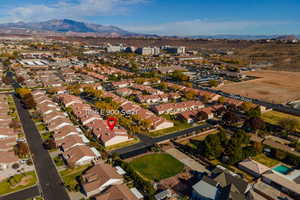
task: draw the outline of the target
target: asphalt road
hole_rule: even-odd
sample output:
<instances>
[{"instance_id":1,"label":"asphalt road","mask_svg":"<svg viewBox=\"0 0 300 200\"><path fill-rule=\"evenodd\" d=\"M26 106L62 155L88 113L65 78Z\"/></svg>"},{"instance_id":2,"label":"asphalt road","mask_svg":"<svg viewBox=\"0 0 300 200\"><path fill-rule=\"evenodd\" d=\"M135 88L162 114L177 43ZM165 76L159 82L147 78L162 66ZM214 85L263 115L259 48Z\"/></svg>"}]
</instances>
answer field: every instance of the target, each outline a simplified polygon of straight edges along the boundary
<instances>
[{"instance_id":1,"label":"asphalt road","mask_svg":"<svg viewBox=\"0 0 300 200\"><path fill-rule=\"evenodd\" d=\"M36 172L38 176L41 195L46 200L71 200L63 185L59 175L53 162L47 150L42 145L43 141L29 113L23 106L20 100L14 94L13 97L16 105L25 134L30 150L32 154L32 158L36 169ZM16 193L18 199L25 199L25 193ZM15 81L13 81L12 86L15 88L20 88L21 86ZM13 77L13 72L8 72L6 76Z\"/></svg>"},{"instance_id":2,"label":"asphalt road","mask_svg":"<svg viewBox=\"0 0 300 200\"><path fill-rule=\"evenodd\" d=\"M28 188L24 190L19 191L14 193L8 194L10 195L2 196L0 198L0 200L24 200L30 198L36 197L40 195L39 190L37 186L33 186L35 187Z\"/></svg>"},{"instance_id":3,"label":"asphalt road","mask_svg":"<svg viewBox=\"0 0 300 200\"><path fill-rule=\"evenodd\" d=\"M37 174L39 179L40 187L41 185L42 196L47 200L68 200L70 199L64 187L61 183L61 180L56 169L52 160L47 150L43 147L42 143L43 143L42 139L34 123L31 118L29 113L23 106L18 98L14 96L15 103L20 117L29 147L32 154L33 161L35 165Z\"/></svg>"}]
</instances>

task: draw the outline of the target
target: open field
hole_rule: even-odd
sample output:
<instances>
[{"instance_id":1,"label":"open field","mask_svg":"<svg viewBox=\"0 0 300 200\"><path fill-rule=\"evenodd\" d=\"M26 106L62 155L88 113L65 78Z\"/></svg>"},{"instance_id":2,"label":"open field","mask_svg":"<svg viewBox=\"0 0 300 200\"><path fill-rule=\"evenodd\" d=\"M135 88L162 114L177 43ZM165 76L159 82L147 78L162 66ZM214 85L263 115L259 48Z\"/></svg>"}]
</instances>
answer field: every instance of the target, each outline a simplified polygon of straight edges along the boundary
<instances>
[{"instance_id":1,"label":"open field","mask_svg":"<svg viewBox=\"0 0 300 200\"><path fill-rule=\"evenodd\" d=\"M159 153L155 154L151 154L140 157L137 158L130 162L130 165L139 173L146 178L152 180L159 180L171 177L179 173L183 170L184 166L183 164L171 156L171 155L163 153Z\"/></svg>"},{"instance_id":2,"label":"open field","mask_svg":"<svg viewBox=\"0 0 300 200\"><path fill-rule=\"evenodd\" d=\"M270 111L262 114L262 119L271 124L278 125L282 119L294 119L298 121L300 124L300 117L298 116L296 116L280 112L274 111Z\"/></svg>"},{"instance_id":3,"label":"open field","mask_svg":"<svg viewBox=\"0 0 300 200\"><path fill-rule=\"evenodd\" d=\"M230 93L239 94L239 95L275 103L287 103L287 102L300 99L300 72L289 72L277 71L263 70L261 71L245 72L246 75L254 76L259 77L258 79L225 85L219 88L221 90Z\"/></svg>"}]
</instances>

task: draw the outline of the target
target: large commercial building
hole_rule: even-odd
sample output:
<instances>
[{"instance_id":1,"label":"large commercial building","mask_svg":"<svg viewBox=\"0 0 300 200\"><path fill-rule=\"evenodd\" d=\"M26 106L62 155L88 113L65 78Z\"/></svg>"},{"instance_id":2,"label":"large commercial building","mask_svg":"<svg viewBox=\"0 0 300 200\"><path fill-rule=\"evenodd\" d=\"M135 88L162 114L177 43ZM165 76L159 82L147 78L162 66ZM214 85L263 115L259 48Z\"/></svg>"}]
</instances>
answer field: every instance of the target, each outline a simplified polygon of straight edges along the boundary
<instances>
[{"instance_id":1,"label":"large commercial building","mask_svg":"<svg viewBox=\"0 0 300 200\"><path fill-rule=\"evenodd\" d=\"M158 55L160 53L160 49L157 47L141 47L143 48L139 48L136 50L136 54L137 53L141 55Z\"/></svg>"}]
</instances>

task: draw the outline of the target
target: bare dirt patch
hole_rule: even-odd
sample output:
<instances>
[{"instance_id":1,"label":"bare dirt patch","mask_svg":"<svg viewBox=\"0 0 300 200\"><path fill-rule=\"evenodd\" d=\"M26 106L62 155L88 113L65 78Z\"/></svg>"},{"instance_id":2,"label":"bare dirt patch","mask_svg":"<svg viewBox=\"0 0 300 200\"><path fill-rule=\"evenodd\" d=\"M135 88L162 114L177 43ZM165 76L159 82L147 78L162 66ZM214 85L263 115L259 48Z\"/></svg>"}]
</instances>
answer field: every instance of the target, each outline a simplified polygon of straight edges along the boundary
<instances>
[{"instance_id":1,"label":"bare dirt patch","mask_svg":"<svg viewBox=\"0 0 300 200\"><path fill-rule=\"evenodd\" d=\"M248 97L262 100L274 103L287 103L287 102L300 99L300 72L285 72L281 71L261 70L262 71L245 72L246 75L254 76L259 77L258 79L225 85L219 88L223 91Z\"/></svg>"}]
</instances>

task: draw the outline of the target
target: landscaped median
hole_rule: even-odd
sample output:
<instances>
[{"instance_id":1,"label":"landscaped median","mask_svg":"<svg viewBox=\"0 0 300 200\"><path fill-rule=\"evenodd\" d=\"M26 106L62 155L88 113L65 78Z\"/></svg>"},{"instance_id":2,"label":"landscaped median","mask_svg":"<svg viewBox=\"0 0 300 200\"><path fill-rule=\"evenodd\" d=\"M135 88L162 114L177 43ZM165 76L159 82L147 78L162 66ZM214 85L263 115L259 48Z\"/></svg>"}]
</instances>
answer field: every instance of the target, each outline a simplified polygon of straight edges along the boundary
<instances>
[{"instance_id":1,"label":"landscaped median","mask_svg":"<svg viewBox=\"0 0 300 200\"><path fill-rule=\"evenodd\" d=\"M36 184L37 180L37 179L36 175L34 171L30 171L32 172L21 173L23 174L18 174L14 176L8 178L0 182L0 195L8 194L9 193L14 192L27 188Z\"/></svg>"}]
</instances>

